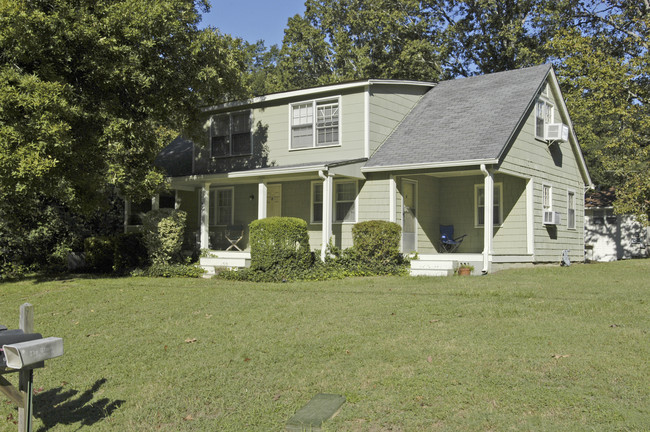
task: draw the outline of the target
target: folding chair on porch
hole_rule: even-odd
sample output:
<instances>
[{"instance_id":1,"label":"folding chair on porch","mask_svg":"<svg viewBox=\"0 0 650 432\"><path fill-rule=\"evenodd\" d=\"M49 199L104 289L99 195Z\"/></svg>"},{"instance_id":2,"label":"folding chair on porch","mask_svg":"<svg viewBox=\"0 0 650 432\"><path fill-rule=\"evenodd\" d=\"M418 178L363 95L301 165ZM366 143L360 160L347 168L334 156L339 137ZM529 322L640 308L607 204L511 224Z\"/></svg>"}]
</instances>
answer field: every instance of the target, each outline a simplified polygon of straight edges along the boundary
<instances>
[{"instance_id":1,"label":"folding chair on porch","mask_svg":"<svg viewBox=\"0 0 650 432\"><path fill-rule=\"evenodd\" d=\"M456 251L461 244L464 239L467 235L465 234L454 239L454 225L440 225L440 231L441 235L440 239L441 251L443 253L451 253Z\"/></svg>"},{"instance_id":2,"label":"folding chair on porch","mask_svg":"<svg viewBox=\"0 0 650 432\"><path fill-rule=\"evenodd\" d=\"M235 248L239 251L243 250L236 244L243 238L244 234L244 230L242 225L228 225L224 233L224 237L232 244L225 250L228 251Z\"/></svg>"}]
</instances>

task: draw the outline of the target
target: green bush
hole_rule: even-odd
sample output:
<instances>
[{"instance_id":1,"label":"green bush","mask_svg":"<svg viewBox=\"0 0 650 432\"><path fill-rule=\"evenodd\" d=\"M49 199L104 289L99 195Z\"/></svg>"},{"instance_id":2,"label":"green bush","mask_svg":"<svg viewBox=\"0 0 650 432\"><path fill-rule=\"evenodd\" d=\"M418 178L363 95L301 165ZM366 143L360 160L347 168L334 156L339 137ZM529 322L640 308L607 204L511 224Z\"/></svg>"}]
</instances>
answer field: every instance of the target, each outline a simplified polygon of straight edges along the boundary
<instances>
[{"instance_id":1,"label":"green bush","mask_svg":"<svg viewBox=\"0 0 650 432\"><path fill-rule=\"evenodd\" d=\"M144 243L143 234L138 232L132 233L123 233L114 237L114 251L113 270L118 273L124 273L129 270L136 268L145 266L148 262L148 253Z\"/></svg>"},{"instance_id":2,"label":"green bush","mask_svg":"<svg viewBox=\"0 0 650 432\"><path fill-rule=\"evenodd\" d=\"M143 218L143 238L151 263L164 265L182 261L181 252L186 219L186 212L177 210L167 209L160 209L147 212Z\"/></svg>"},{"instance_id":3,"label":"green bush","mask_svg":"<svg viewBox=\"0 0 650 432\"><path fill-rule=\"evenodd\" d=\"M87 237L84 241L85 258L87 270L91 272L108 273L112 272L114 261L115 241L115 237Z\"/></svg>"},{"instance_id":4,"label":"green bush","mask_svg":"<svg viewBox=\"0 0 650 432\"><path fill-rule=\"evenodd\" d=\"M183 278L199 278L205 273L204 269L196 265L179 263L173 264L165 264L155 263L147 268L133 270L131 275L135 277L150 277Z\"/></svg>"},{"instance_id":5,"label":"green bush","mask_svg":"<svg viewBox=\"0 0 650 432\"><path fill-rule=\"evenodd\" d=\"M378 274L386 274L395 273L404 264L400 250L401 228L397 223L377 220L356 223L352 228L353 246L349 252L352 256L352 259L368 271Z\"/></svg>"},{"instance_id":6,"label":"green bush","mask_svg":"<svg viewBox=\"0 0 650 432\"><path fill-rule=\"evenodd\" d=\"M288 276L306 270L313 262L313 256L309 248L309 239L306 222L302 219L287 217L272 217L253 221L250 225L251 270L277 274L280 278L284 274Z\"/></svg>"}]
</instances>

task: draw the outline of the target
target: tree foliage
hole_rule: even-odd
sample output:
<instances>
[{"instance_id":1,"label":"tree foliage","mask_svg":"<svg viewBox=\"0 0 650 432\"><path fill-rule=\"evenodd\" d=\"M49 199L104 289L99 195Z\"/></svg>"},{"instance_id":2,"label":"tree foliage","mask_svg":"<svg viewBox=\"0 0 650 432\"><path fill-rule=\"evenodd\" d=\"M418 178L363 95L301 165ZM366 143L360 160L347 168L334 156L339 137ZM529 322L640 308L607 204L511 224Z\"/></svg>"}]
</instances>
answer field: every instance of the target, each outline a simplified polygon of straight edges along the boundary
<instances>
[{"instance_id":1,"label":"tree foliage","mask_svg":"<svg viewBox=\"0 0 650 432\"><path fill-rule=\"evenodd\" d=\"M0 224L9 232L26 236L40 224L30 225L44 209L43 202L78 213L89 213L100 207L111 190L118 188L124 195L147 198L162 188L163 174L153 168L154 158L179 132L193 123L201 106L244 94L241 72L246 62L241 43L212 29L198 30L200 12L208 9L207 0L161 0L153 2L138 0L7 0L0 2Z\"/></svg>"},{"instance_id":2,"label":"tree foliage","mask_svg":"<svg viewBox=\"0 0 650 432\"><path fill-rule=\"evenodd\" d=\"M417 79L430 81L437 80L441 73L440 46L436 44L437 25L431 10L418 0L379 0L370 2L361 0L307 0L305 13L289 19L275 74L274 90L305 87L347 80L366 78L388 78Z\"/></svg>"},{"instance_id":3,"label":"tree foliage","mask_svg":"<svg viewBox=\"0 0 650 432\"><path fill-rule=\"evenodd\" d=\"M37 193L45 193L71 205L95 207L97 194L110 186L118 186L127 195L149 195L160 187L162 174L152 170L152 162L159 150L192 121L200 106L241 93L240 71L245 59L235 41L212 30L198 30L199 11L207 8L205 1L173 0L146 2L139 0L123 0L108 2L93 0L11 0L0 3L0 202L17 205Z\"/></svg>"}]
</instances>

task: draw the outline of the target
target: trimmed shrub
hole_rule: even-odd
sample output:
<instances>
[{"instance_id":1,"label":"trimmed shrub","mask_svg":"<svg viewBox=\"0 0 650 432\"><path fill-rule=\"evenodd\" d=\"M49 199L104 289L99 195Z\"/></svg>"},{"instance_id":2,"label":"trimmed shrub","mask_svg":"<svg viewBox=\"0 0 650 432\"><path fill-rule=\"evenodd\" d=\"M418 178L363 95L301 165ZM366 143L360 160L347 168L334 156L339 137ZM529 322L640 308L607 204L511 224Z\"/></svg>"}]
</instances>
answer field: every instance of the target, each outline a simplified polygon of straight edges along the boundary
<instances>
[{"instance_id":1,"label":"trimmed shrub","mask_svg":"<svg viewBox=\"0 0 650 432\"><path fill-rule=\"evenodd\" d=\"M131 272L131 276L138 277L149 277L182 278L199 278L205 273L204 269L196 265L190 264L177 263L175 264L153 264L147 268L143 269L137 269Z\"/></svg>"},{"instance_id":2,"label":"trimmed shrub","mask_svg":"<svg viewBox=\"0 0 650 432\"><path fill-rule=\"evenodd\" d=\"M359 254L360 258L379 264L389 264L397 261L400 254L400 246L401 228L397 223L378 220L372 220L355 224L352 229L353 245L354 250Z\"/></svg>"},{"instance_id":3,"label":"trimmed shrub","mask_svg":"<svg viewBox=\"0 0 650 432\"><path fill-rule=\"evenodd\" d=\"M177 210L167 209L161 209L148 212L143 218L143 239L150 259L152 264L169 264L175 262L182 262L181 250L182 248L186 217L186 212Z\"/></svg>"},{"instance_id":4,"label":"trimmed shrub","mask_svg":"<svg viewBox=\"0 0 650 432\"><path fill-rule=\"evenodd\" d=\"M253 221L250 225L251 269L256 271L292 274L309 268L313 261L313 256L309 248L309 237L307 229L307 224L303 219L288 217L272 217Z\"/></svg>"},{"instance_id":5,"label":"trimmed shrub","mask_svg":"<svg viewBox=\"0 0 650 432\"><path fill-rule=\"evenodd\" d=\"M113 270L118 273L124 273L132 269L145 266L148 262L148 253L144 243L143 233L138 232L131 233L123 233L116 236L114 240L114 251Z\"/></svg>"},{"instance_id":6,"label":"trimmed shrub","mask_svg":"<svg viewBox=\"0 0 650 432\"><path fill-rule=\"evenodd\" d=\"M87 237L84 241L84 247L86 264L88 271L103 273L108 273L112 272L114 261L114 252L115 248L114 237Z\"/></svg>"}]
</instances>

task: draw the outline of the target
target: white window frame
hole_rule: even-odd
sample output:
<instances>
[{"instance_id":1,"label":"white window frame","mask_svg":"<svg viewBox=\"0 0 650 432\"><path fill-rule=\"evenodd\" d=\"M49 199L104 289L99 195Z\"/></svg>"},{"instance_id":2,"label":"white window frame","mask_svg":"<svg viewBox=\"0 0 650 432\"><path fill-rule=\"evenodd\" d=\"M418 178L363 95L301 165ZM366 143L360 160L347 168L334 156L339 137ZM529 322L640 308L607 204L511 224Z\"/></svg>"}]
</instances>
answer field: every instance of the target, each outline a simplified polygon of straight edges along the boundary
<instances>
[{"instance_id":1,"label":"white window frame","mask_svg":"<svg viewBox=\"0 0 650 432\"><path fill-rule=\"evenodd\" d=\"M215 159L219 159L242 156L250 156L253 152L253 140L252 131L253 127L252 110L248 109L249 110L243 110L224 113L216 114L210 117L209 137L210 157ZM248 113L249 117L249 137L250 145L248 151L244 153L233 154L233 115L243 114L244 113ZM227 134L228 140L229 150L228 154L222 155L214 155L213 152L212 138L216 135L213 135L213 123L217 117L221 117L223 116L228 116L229 129Z\"/></svg>"},{"instance_id":2,"label":"white window frame","mask_svg":"<svg viewBox=\"0 0 650 432\"><path fill-rule=\"evenodd\" d=\"M577 216L576 215L576 192L571 189L567 189L567 229L572 230L576 229ZM571 210L573 210L573 217L571 217Z\"/></svg>"},{"instance_id":3,"label":"white window frame","mask_svg":"<svg viewBox=\"0 0 650 432\"><path fill-rule=\"evenodd\" d=\"M545 133L546 125L549 124L554 123L554 107L553 103L544 96L540 96L537 101L535 105L535 109L534 134L536 139L545 141ZM538 133L538 123L539 119L543 121L542 132L541 137ZM540 116L540 108L542 112Z\"/></svg>"},{"instance_id":4,"label":"white window frame","mask_svg":"<svg viewBox=\"0 0 650 432\"><path fill-rule=\"evenodd\" d=\"M479 223L479 215L484 214L484 207L479 208L478 199L480 190L483 190L484 195L484 184L475 184L474 189L474 224L475 228L479 228L484 227L484 223ZM498 209L499 221L493 221L493 226L500 227L503 223L503 182L495 182L493 188L495 193L493 197L497 197L497 192L498 194L499 204Z\"/></svg>"},{"instance_id":5,"label":"white window frame","mask_svg":"<svg viewBox=\"0 0 650 432\"><path fill-rule=\"evenodd\" d=\"M336 96L309 100L292 103L289 104L289 117L288 124L289 128L288 133L288 147L289 151L295 151L308 150L318 148L324 148L341 146L342 140L342 109L341 96ZM318 107L329 104L336 104L338 111L338 141L324 145L318 145L317 138L318 140ZM294 130L293 117L294 107L311 104L311 118L312 140L312 146L295 148L293 146L293 128Z\"/></svg>"},{"instance_id":6,"label":"white window frame","mask_svg":"<svg viewBox=\"0 0 650 432\"><path fill-rule=\"evenodd\" d=\"M223 187L219 188L210 188L210 209L209 226L223 226L232 225L234 222L235 196L234 191L234 187ZM225 191L229 191L231 195L231 201L230 205L231 209L230 220L228 223L218 223L221 222L217 220L219 213L219 194Z\"/></svg>"},{"instance_id":7,"label":"white window frame","mask_svg":"<svg viewBox=\"0 0 650 432\"><path fill-rule=\"evenodd\" d=\"M313 224L322 224L322 213L323 215L322 208L324 199L323 192L323 181L312 181L310 187L310 222ZM317 203L315 199L315 188L320 186L321 192L321 200L320 202L321 206L321 210L318 214L320 220L316 220L315 216L316 216L318 212L314 212L314 207Z\"/></svg>"},{"instance_id":8,"label":"white window frame","mask_svg":"<svg viewBox=\"0 0 650 432\"><path fill-rule=\"evenodd\" d=\"M332 220L334 224L353 224L357 222L358 218L358 199L359 193L357 180L351 180L347 179L345 180L338 180L333 182L333 211ZM338 220L336 219L338 203L337 194L337 189L339 185L345 183L353 183L354 185L355 197L352 201L354 210L354 219L351 221ZM351 202L349 201L340 201L343 202Z\"/></svg>"}]
</instances>

